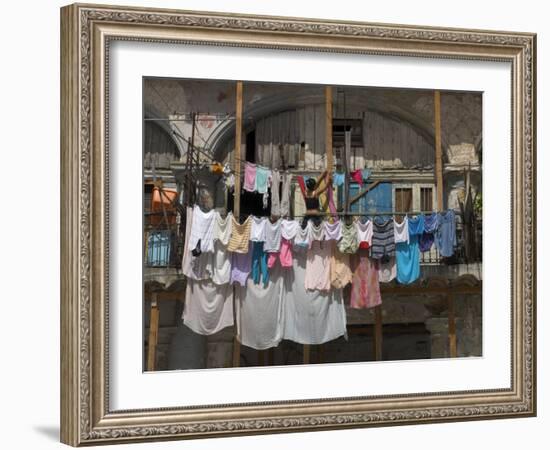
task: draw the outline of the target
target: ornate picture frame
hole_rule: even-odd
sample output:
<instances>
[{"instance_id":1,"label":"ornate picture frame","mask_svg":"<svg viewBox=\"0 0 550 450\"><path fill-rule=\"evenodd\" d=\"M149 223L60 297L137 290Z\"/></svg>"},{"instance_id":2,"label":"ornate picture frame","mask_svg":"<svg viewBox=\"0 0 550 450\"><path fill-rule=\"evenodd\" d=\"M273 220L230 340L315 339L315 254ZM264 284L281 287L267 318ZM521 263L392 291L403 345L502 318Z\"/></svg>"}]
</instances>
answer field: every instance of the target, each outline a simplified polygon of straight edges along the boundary
<instances>
[{"instance_id":1,"label":"ornate picture frame","mask_svg":"<svg viewBox=\"0 0 550 450\"><path fill-rule=\"evenodd\" d=\"M536 99L536 35L529 33L439 28L235 14L76 4L61 8L61 441L73 446L159 440L318 430L532 416L536 415ZM109 405L109 276L108 263L109 109L109 51L111 43L118 40L175 44L196 44L247 48L293 50L478 61L498 61L511 63L512 202L511 209L512 250L511 311L511 384L509 388L328 399L320 399L114 411Z\"/></svg>"}]
</instances>

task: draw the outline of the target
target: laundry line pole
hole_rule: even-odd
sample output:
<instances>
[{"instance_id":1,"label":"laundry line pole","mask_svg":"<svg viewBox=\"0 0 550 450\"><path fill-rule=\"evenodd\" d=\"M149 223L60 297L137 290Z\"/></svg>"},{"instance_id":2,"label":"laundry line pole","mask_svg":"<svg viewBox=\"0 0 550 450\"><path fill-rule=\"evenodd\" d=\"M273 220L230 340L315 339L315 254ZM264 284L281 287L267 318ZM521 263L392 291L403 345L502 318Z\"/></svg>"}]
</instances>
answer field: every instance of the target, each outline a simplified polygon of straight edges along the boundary
<instances>
[{"instance_id":1,"label":"laundry line pole","mask_svg":"<svg viewBox=\"0 0 550 450\"><path fill-rule=\"evenodd\" d=\"M235 178L234 191L233 214L240 223L240 203L241 181L241 152L242 130L243 96L243 81L237 81L236 86L236 109L235 132L235 144L233 160ZM236 303L235 289L233 287L233 296L234 306L233 310L234 320L235 334L233 342L233 356L232 367L240 367L240 343L237 337Z\"/></svg>"},{"instance_id":2,"label":"laundry line pole","mask_svg":"<svg viewBox=\"0 0 550 450\"><path fill-rule=\"evenodd\" d=\"M436 90L434 93L434 123L435 131L434 129L435 139L435 173L437 197L437 210L443 210L443 177L442 154L441 129L441 98L440 91Z\"/></svg>"}]
</instances>

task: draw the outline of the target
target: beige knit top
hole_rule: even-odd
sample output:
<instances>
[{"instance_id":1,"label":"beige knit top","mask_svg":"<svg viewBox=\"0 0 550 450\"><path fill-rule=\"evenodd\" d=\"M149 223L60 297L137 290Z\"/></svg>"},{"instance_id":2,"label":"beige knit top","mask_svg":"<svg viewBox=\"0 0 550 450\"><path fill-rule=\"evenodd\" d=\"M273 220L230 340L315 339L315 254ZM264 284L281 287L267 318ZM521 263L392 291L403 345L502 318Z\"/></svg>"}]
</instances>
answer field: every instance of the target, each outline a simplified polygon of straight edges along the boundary
<instances>
[{"instance_id":1,"label":"beige knit top","mask_svg":"<svg viewBox=\"0 0 550 450\"><path fill-rule=\"evenodd\" d=\"M248 216L246 220L241 224L238 223L236 219L232 216L232 231L227 250L231 252L242 253L248 253L249 247L249 243L252 221L252 216Z\"/></svg>"}]
</instances>

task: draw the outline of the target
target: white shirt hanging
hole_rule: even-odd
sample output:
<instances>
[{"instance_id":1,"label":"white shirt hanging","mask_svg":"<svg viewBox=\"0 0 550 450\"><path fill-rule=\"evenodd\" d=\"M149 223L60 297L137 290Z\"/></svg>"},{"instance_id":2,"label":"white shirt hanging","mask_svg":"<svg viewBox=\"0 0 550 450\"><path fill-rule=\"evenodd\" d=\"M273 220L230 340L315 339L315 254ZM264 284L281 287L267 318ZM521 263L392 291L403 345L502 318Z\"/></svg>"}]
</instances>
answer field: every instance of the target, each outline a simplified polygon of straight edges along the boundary
<instances>
[{"instance_id":1,"label":"white shirt hanging","mask_svg":"<svg viewBox=\"0 0 550 450\"><path fill-rule=\"evenodd\" d=\"M400 242L405 242L409 243L409 235L408 218L406 215L401 223L399 223L394 219L394 238L396 244Z\"/></svg>"},{"instance_id":2,"label":"white shirt hanging","mask_svg":"<svg viewBox=\"0 0 550 450\"><path fill-rule=\"evenodd\" d=\"M223 246L227 246L232 232L232 225L233 221L232 219L233 215L230 211L225 218L225 219L218 213L215 218L214 227L214 241L218 240Z\"/></svg>"},{"instance_id":3,"label":"white shirt hanging","mask_svg":"<svg viewBox=\"0 0 550 450\"><path fill-rule=\"evenodd\" d=\"M373 226L371 220L367 220L364 224L359 219L355 223L357 231L358 243L360 244L363 242L368 243L369 247L372 245Z\"/></svg>"},{"instance_id":4,"label":"white shirt hanging","mask_svg":"<svg viewBox=\"0 0 550 450\"><path fill-rule=\"evenodd\" d=\"M191 235L190 237L188 251L191 251L196 248L198 242L200 239L200 250L205 253L213 251L214 223L216 216L220 214L214 210L204 213L197 204L193 209L193 217L191 229Z\"/></svg>"},{"instance_id":5,"label":"white shirt hanging","mask_svg":"<svg viewBox=\"0 0 550 450\"><path fill-rule=\"evenodd\" d=\"M278 252L280 249L282 233L281 224L281 218L274 223L267 221L265 231L266 231L265 238L264 247L264 251L270 253L274 252Z\"/></svg>"},{"instance_id":6,"label":"white shirt hanging","mask_svg":"<svg viewBox=\"0 0 550 450\"><path fill-rule=\"evenodd\" d=\"M282 238L291 241L295 238L297 233L300 228L300 223L295 220L291 220L283 219L281 222L281 230Z\"/></svg>"},{"instance_id":7,"label":"white shirt hanging","mask_svg":"<svg viewBox=\"0 0 550 450\"><path fill-rule=\"evenodd\" d=\"M259 242L264 242L266 239L266 224L268 223L268 219L265 217L258 217L252 216L252 221L250 237L250 241Z\"/></svg>"}]
</instances>

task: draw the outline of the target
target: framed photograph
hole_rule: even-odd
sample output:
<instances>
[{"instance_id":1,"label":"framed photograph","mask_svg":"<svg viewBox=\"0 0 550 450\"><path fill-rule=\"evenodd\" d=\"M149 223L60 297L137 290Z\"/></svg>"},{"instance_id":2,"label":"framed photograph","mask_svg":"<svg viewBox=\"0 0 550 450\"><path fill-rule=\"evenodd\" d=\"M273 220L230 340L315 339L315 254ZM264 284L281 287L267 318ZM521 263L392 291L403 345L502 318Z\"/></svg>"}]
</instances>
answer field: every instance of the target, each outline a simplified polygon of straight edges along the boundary
<instances>
[{"instance_id":1,"label":"framed photograph","mask_svg":"<svg viewBox=\"0 0 550 450\"><path fill-rule=\"evenodd\" d=\"M61 8L61 275L61 441L72 446L98 444L534 416L536 412L535 283L536 36L531 33L441 28L77 4Z\"/></svg>"}]
</instances>

